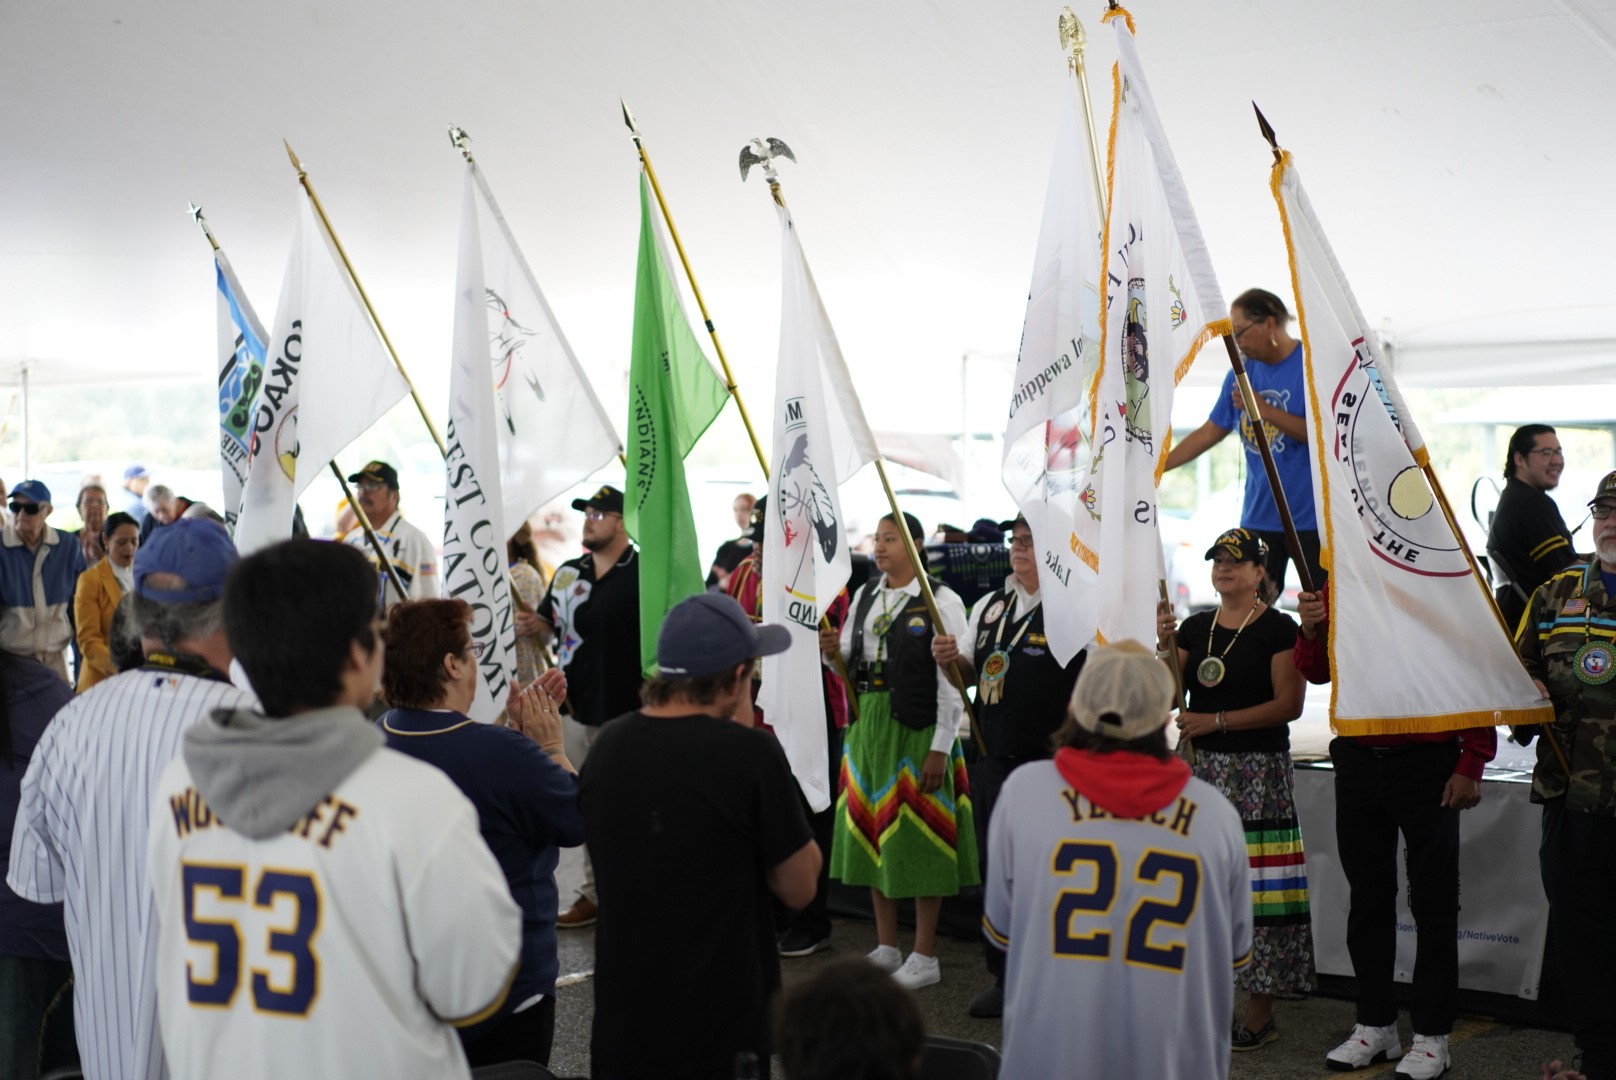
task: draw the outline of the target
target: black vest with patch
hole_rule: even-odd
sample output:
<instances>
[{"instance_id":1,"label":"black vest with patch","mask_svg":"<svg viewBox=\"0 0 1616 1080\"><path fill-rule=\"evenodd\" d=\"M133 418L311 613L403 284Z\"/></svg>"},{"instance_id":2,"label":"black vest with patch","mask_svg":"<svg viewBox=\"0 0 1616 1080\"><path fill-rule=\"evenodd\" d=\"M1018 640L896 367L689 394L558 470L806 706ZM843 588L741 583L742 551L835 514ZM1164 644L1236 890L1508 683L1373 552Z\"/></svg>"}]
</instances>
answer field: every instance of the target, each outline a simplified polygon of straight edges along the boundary
<instances>
[{"instance_id":1,"label":"black vest with patch","mask_svg":"<svg viewBox=\"0 0 1616 1080\"><path fill-rule=\"evenodd\" d=\"M891 625L886 636L885 680L893 717L901 724L916 731L935 726L938 695L937 666L931 655L931 644L935 631L923 597L917 594L893 612ZM878 590L879 578L872 578L861 594L853 616L852 655L855 664L862 663L864 627ZM941 583L931 580L933 590L941 589Z\"/></svg>"},{"instance_id":2,"label":"black vest with patch","mask_svg":"<svg viewBox=\"0 0 1616 1080\"><path fill-rule=\"evenodd\" d=\"M985 756L1013 762L1050 758L1053 754L1052 737L1065 718L1073 688L1086 658L1086 650L1078 652L1064 669L1052 655L1044 633L1044 604L1036 606L1026 631L1016 640L1024 614L1012 588L1005 586L980 602L986 605L973 642L975 666L979 672L995 648L995 637L1010 657L999 701L986 705L979 685L975 711L986 745ZM995 619L986 617L1001 605Z\"/></svg>"}]
</instances>

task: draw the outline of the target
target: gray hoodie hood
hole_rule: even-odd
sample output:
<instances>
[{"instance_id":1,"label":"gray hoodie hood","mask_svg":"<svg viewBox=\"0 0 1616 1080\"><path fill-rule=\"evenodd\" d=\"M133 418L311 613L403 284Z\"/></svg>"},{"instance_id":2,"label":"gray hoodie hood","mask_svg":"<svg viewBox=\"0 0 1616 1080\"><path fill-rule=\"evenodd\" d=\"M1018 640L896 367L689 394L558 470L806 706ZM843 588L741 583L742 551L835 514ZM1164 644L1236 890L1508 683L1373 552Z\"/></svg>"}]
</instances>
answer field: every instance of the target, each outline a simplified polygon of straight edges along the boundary
<instances>
[{"instance_id":1,"label":"gray hoodie hood","mask_svg":"<svg viewBox=\"0 0 1616 1080\"><path fill-rule=\"evenodd\" d=\"M186 731L182 753L199 794L222 822L234 831L256 841L283 832L307 813L384 744L383 734L357 709L347 705L316 710L278 721L246 709L216 709L208 719Z\"/></svg>"}]
</instances>

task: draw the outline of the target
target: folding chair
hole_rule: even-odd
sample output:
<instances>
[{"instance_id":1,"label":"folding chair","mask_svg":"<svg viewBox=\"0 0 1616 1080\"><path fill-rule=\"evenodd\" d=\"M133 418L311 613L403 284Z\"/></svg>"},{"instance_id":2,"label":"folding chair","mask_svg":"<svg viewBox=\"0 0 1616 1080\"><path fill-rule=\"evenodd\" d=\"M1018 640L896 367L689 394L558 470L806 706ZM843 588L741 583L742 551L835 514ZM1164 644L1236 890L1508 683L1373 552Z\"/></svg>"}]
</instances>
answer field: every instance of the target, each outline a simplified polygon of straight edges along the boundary
<instances>
[{"instance_id":1,"label":"folding chair","mask_svg":"<svg viewBox=\"0 0 1616 1080\"><path fill-rule=\"evenodd\" d=\"M920 1080L996 1080L1002 1059L997 1049L988 1044L936 1035L927 1036L925 1053L920 1070Z\"/></svg>"}]
</instances>

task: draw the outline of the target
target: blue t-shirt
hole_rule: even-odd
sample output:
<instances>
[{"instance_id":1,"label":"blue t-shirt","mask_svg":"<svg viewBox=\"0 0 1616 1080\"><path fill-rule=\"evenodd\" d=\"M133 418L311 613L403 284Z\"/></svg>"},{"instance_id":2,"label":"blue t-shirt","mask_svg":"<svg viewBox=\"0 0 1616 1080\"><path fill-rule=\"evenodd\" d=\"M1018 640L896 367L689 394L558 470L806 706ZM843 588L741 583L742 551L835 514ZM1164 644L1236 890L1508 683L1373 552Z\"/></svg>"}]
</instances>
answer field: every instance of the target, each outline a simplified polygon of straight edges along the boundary
<instances>
[{"instance_id":1,"label":"blue t-shirt","mask_svg":"<svg viewBox=\"0 0 1616 1080\"><path fill-rule=\"evenodd\" d=\"M1253 436L1248 415L1232 406L1234 375L1232 369L1225 377L1220 396L1208 419L1225 430L1237 429L1246 454L1248 468L1240 526L1249 530L1280 531L1283 527L1265 470ZM1265 430L1295 526L1299 531L1317 530L1309 448L1305 442L1298 442L1269 424ZM1245 365L1254 393L1271 405L1298 416L1305 416L1303 351L1301 343L1278 365L1252 361Z\"/></svg>"}]
</instances>

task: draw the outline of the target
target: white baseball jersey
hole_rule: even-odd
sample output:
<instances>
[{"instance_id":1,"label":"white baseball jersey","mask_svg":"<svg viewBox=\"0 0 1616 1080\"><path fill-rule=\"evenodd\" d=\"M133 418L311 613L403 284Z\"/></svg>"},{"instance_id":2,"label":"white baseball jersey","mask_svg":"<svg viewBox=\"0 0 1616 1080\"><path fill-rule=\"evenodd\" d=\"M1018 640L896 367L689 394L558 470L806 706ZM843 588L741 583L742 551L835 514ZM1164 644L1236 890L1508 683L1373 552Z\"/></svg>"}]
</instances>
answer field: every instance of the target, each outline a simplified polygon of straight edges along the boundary
<instances>
[{"instance_id":1,"label":"white baseball jersey","mask_svg":"<svg viewBox=\"0 0 1616 1080\"><path fill-rule=\"evenodd\" d=\"M991 820L984 930L990 941L1008 950L1003 1075L1010 1077L1148 1076L1156 1080L1228 1078L1234 971L1249 960L1253 916L1245 834L1234 808L1210 784L1191 778L1175 801L1154 815L1138 819L1115 819L1075 790L1049 761L1016 769L1005 784Z\"/></svg>"},{"instance_id":2,"label":"white baseball jersey","mask_svg":"<svg viewBox=\"0 0 1616 1080\"><path fill-rule=\"evenodd\" d=\"M423 531L395 512L384 524L371 524L409 599L437 598L440 594L437 548L432 539ZM384 606L389 607L399 602L398 593L382 573L374 549L362 528L356 527L343 538L344 542L359 549L369 559L380 575L379 587Z\"/></svg>"},{"instance_id":3,"label":"white baseball jersey","mask_svg":"<svg viewBox=\"0 0 1616 1080\"><path fill-rule=\"evenodd\" d=\"M217 708L255 708L254 695L227 683L184 674L141 669L107 679L64 707L48 725L23 779L7 881L20 896L38 903L63 902L75 981L74 1001L77 1038L86 1080L159 1080L166 1075L158 1031L152 966L157 946L146 867L147 822L157 778L177 754L185 731Z\"/></svg>"},{"instance_id":4,"label":"white baseball jersey","mask_svg":"<svg viewBox=\"0 0 1616 1080\"><path fill-rule=\"evenodd\" d=\"M155 977L165 1051L175 1080L341 1077L432 1078L470 1076L453 1024L468 1025L491 1016L503 1003L518 962L522 917L497 863L479 834L476 809L441 771L391 750L378 749L286 833L254 842L222 825L195 788L183 756L164 772L154 801L148 858L159 926Z\"/></svg>"}]
</instances>

